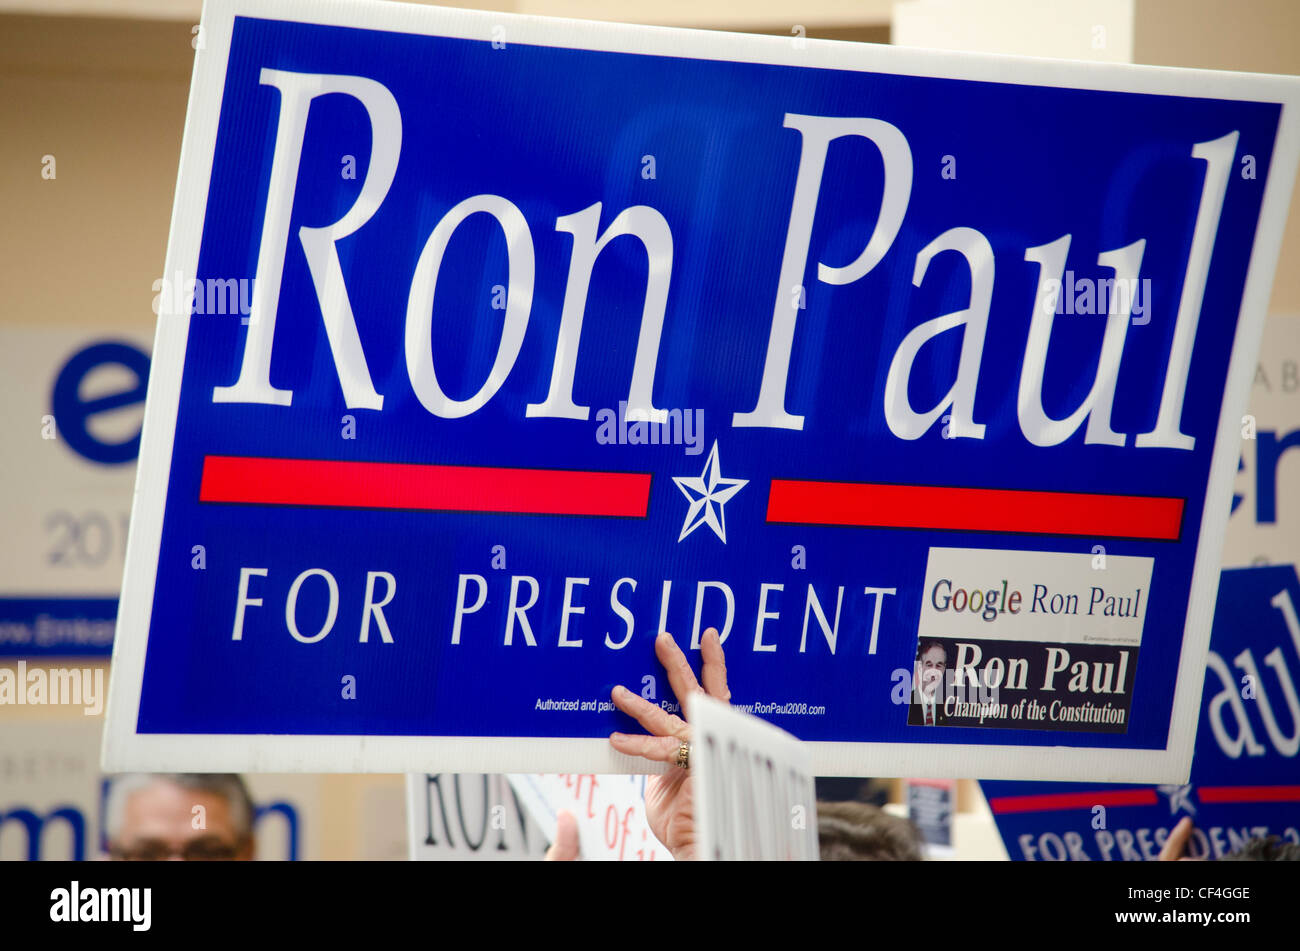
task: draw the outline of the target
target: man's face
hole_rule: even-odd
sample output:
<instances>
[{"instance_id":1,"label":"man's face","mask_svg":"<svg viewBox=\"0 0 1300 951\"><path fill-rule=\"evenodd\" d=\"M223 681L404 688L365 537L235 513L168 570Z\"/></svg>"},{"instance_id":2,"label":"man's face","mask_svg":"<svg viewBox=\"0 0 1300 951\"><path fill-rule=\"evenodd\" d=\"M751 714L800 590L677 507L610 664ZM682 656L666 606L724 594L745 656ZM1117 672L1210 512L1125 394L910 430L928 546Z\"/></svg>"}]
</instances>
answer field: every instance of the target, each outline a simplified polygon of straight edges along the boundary
<instances>
[{"instance_id":1,"label":"man's face","mask_svg":"<svg viewBox=\"0 0 1300 951\"><path fill-rule=\"evenodd\" d=\"M934 700L936 688L942 683L946 669L946 653L942 647L935 645L926 650L921 657L921 666L920 679L922 696L928 701Z\"/></svg>"},{"instance_id":2,"label":"man's face","mask_svg":"<svg viewBox=\"0 0 1300 951\"><path fill-rule=\"evenodd\" d=\"M129 795L126 799L122 829L112 848L114 858L200 860L234 859L249 860L253 857L252 841L241 841L227 799L211 792L183 788L165 780L160 780Z\"/></svg>"}]
</instances>

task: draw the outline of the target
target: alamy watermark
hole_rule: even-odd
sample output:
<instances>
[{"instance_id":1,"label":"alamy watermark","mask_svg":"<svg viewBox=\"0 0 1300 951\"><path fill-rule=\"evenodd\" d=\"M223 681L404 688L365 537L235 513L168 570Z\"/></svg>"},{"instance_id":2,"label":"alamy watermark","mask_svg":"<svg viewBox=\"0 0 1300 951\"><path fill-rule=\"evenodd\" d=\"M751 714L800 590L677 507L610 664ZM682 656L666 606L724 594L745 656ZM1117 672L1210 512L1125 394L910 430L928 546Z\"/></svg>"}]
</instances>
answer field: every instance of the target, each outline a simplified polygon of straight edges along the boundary
<instances>
[{"instance_id":1,"label":"alamy watermark","mask_svg":"<svg viewBox=\"0 0 1300 951\"><path fill-rule=\"evenodd\" d=\"M620 401L617 411L607 408L599 409L595 415L597 423L596 440L600 445L684 445L686 455L699 455L702 451L704 436L703 410L699 408L659 410L654 411L657 418L653 420L650 411L636 408L629 410L626 401Z\"/></svg>"},{"instance_id":2,"label":"alamy watermark","mask_svg":"<svg viewBox=\"0 0 1300 951\"><path fill-rule=\"evenodd\" d=\"M27 661L19 661L16 668L0 667L0 705L81 705L85 716L97 716L102 712L104 704L104 668L47 668L39 666L28 669Z\"/></svg>"},{"instance_id":3,"label":"alamy watermark","mask_svg":"<svg viewBox=\"0 0 1300 951\"><path fill-rule=\"evenodd\" d=\"M186 276L178 270L171 279L164 277L155 280L152 285L155 296L151 305L155 314L190 315L241 315L246 319L251 312L254 290L254 280L247 278L211 278L201 279Z\"/></svg>"},{"instance_id":4,"label":"alamy watermark","mask_svg":"<svg viewBox=\"0 0 1300 951\"><path fill-rule=\"evenodd\" d=\"M1151 279L1112 278L1108 279L1076 278L1073 270L1066 270L1063 280L1048 279L1045 286L1046 306L1059 315L1099 315L1131 317L1134 325L1143 326L1150 322Z\"/></svg>"}]
</instances>

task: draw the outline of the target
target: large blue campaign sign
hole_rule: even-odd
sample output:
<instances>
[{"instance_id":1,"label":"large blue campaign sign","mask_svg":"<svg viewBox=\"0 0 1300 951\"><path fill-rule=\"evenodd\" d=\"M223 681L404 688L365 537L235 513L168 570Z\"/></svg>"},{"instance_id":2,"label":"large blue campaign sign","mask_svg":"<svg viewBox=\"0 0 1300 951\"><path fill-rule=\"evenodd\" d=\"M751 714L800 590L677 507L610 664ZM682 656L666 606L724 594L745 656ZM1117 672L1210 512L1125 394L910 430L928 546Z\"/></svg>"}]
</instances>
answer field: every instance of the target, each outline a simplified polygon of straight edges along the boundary
<instances>
[{"instance_id":1,"label":"large blue campaign sign","mask_svg":"<svg viewBox=\"0 0 1300 951\"><path fill-rule=\"evenodd\" d=\"M979 57L399 6L213 1L205 8L178 188L123 593L105 752L109 767L625 772L606 735L637 727L608 702L620 682L673 709L652 642L665 629L693 651L707 626L722 630L735 702L811 743L817 773L1173 780L1186 773L1239 432L1297 155L1296 80ZM252 307L242 316L228 299L247 284Z\"/></svg>"},{"instance_id":2,"label":"large blue campaign sign","mask_svg":"<svg viewBox=\"0 0 1300 951\"><path fill-rule=\"evenodd\" d=\"M1150 786L1085 783L984 782L982 786L1011 859L1045 861L1122 860L1155 860L1172 828L1186 815L1196 824L1185 854L1189 857L1218 859L1253 838L1272 835L1300 845L1300 702L1297 698L1300 668L1300 582L1293 566L1227 570L1222 576L1201 704L1201 717L1189 783Z\"/></svg>"}]
</instances>

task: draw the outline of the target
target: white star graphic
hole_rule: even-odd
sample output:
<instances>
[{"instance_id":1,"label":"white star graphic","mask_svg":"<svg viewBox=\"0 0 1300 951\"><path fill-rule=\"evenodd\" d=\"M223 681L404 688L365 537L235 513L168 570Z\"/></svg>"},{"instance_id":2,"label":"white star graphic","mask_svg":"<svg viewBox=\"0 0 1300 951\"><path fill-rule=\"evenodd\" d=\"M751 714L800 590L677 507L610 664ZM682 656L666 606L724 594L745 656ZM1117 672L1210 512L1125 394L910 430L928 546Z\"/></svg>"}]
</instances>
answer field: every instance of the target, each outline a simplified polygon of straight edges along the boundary
<instances>
[{"instance_id":1,"label":"white star graphic","mask_svg":"<svg viewBox=\"0 0 1300 951\"><path fill-rule=\"evenodd\" d=\"M1196 809L1191 800L1192 783L1184 785L1161 785L1156 788L1168 798L1171 815L1175 814L1181 809L1185 809L1190 814L1196 814Z\"/></svg>"},{"instance_id":2,"label":"white star graphic","mask_svg":"<svg viewBox=\"0 0 1300 951\"><path fill-rule=\"evenodd\" d=\"M678 542L682 541L702 524L707 524L722 541L726 544L725 521L723 505L747 484L748 480L722 478L719 470L717 441L715 440L703 471L699 477L674 477L673 481L690 503L685 521Z\"/></svg>"}]
</instances>

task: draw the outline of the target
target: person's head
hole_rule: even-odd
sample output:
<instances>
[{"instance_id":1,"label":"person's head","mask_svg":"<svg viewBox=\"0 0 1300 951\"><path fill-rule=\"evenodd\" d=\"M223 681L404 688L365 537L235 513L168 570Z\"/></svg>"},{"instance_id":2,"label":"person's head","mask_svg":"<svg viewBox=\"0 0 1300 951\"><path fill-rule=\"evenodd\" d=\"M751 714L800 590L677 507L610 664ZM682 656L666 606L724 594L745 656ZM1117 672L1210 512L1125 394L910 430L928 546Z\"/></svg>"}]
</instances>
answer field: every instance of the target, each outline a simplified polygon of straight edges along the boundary
<instances>
[{"instance_id":1,"label":"person's head","mask_svg":"<svg viewBox=\"0 0 1300 951\"><path fill-rule=\"evenodd\" d=\"M252 827L254 808L242 778L234 774L126 774L111 778L106 810L106 831L112 859L251 860L254 853Z\"/></svg>"},{"instance_id":2,"label":"person's head","mask_svg":"<svg viewBox=\"0 0 1300 951\"><path fill-rule=\"evenodd\" d=\"M1219 861L1300 861L1300 845L1289 842L1283 842L1277 835L1265 837L1255 837L1245 842L1241 848L1222 857Z\"/></svg>"},{"instance_id":3,"label":"person's head","mask_svg":"<svg viewBox=\"0 0 1300 951\"><path fill-rule=\"evenodd\" d=\"M922 859L920 833L909 820L892 815L873 805L855 801L819 802L817 808L820 856L823 861L918 861Z\"/></svg>"},{"instance_id":4,"label":"person's head","mask_svg":"<svg viewBox=\"0 0 1300 951\"><path fill-rule=\"evenodd\" d=\"M943 644L936 640L922 640L918 646L917 655L917 676L920 693L927 700L934 700L936 689L942 684L947 667L947 652Z\"/></svg>"}]
</instances>

